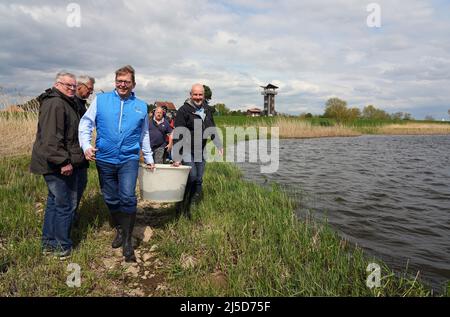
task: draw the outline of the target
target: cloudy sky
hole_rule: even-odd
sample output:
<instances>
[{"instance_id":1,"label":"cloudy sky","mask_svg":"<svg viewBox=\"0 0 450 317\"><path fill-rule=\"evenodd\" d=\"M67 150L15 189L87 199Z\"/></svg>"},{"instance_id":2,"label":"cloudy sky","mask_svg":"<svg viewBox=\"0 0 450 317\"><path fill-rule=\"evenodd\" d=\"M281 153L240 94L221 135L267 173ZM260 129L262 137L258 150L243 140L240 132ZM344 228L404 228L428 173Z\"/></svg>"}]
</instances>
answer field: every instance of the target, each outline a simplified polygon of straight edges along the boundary
<instances>
[{"instance_id":1,"label":"cloudy sky","mask_svg":"<svg viewBox=\"0 0 450 317\"><path fill-rule=\"evenodd\" d=\"M213 103L221 102L233 109L245 109L251 106L262 107L263 101L259 86L270 82L280 87L276 109L280 112L295 114L304 112L323 113L325 101L331 97L338 97L357 107L373 104L389 112L405 111L420 119L429 114L438 119L447 118L450 105L450 1L400 0L373 1L349 0L215 0L133 0L117 0L71 1L79 6L81 14L80 27L72 27L77 21L69 1L11 1L0 3L0 84L3 94L35 96L51 85L55 74L62 69L79 74L86 73L97 78L96 89L110 90L113 86L114 70L126 64L132 64L137 72L136 94L150 103L159 100L168 100L180 105L187 96L191 83L198 82L206 84L213 90ZM369 27L367 6L374 1L381 7L381 28Z\"/></svg>"}]
</instances>

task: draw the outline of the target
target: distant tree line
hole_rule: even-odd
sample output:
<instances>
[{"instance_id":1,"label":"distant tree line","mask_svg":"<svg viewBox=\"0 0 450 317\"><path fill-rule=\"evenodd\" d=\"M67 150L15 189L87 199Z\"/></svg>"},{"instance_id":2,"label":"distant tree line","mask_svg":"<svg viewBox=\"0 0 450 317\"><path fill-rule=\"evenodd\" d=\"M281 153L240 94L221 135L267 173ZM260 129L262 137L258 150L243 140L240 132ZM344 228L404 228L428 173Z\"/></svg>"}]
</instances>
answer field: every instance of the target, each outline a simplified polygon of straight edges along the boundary
<instances>
[{"instance_id":1,"label":"distant tree line","mask_svg":"<svg viewBox=\"0 0 450 317\"><path fill-rule=\"evenodd\" d=\"M221 103L218 103L213 106L214 110L215 110L214 115L219 116L226 115L237 116L241 116L246 115L246 111L238 110L232 110L228 108L225 104Z\"/></svg>"},{"instance_id":2,"label":"distant tree line","mask_svg":"<svg viewBox=\"0 0 450 317\"><path fill-rule=\"evenodd\" d=\"M350 122L358 119L379 120L413 120L413 119L410 113L402 112L398 112L390 114L383 110L379 109L372 105L365 106L362 111L358 108L354 107L350 109L347 105L347 102L338 98L330 98L326 103L325 111L322 117L333 119L337 122L340 123ZM305 115L306 118L309 114L312 117L311 113Z\"/></svg>"}]
</instances>

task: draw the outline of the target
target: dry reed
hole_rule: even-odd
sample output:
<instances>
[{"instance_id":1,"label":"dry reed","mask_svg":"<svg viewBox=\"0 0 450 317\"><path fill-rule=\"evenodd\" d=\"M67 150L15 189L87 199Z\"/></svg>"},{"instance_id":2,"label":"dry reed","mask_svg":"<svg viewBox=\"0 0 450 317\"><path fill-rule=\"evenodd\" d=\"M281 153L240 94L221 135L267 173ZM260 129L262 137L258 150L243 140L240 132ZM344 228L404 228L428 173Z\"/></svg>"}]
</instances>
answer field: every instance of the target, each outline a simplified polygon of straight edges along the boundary
<instances>
[{"instance_id":1,"label":"dry reed","mask_svg":"<svg viewBox=\"0 0 450 317\"><path fill-rule=\"evenodd\" d=\"M377 134L400 135L433 135L450 134L450 124L428 123L408 123L406 124L392 124L384 126L378 128L376 132Z\"/></svg>"},{"instance_id":2,"label":"dry reed","mask_svg":"<svg viewBox=\"0 0 450 317\"><path fill-rule=\"evenodd\" d=\"M362 134L350 128L339 125L327 127L321 126L316 126L306 121L300 121L296 119L292 119L280 117L275 122L273 126L279 126L279 134L280 138L308 138L331 137L335 137L358 136Z\"/></svg>"},{"instance_id":3,"label":"dry reed","mask_svg":"<svg viewBox=\"0 0 450 317\"><path fill-rule=\"evenodd\" d=\"M29 113L26 115L6 115L3 112L0 116L0 157L8 157L22 155L31 155L32 146L34 142L37 128L37 119L38 117L36 113Z\"/></svg>"}]
</instances>

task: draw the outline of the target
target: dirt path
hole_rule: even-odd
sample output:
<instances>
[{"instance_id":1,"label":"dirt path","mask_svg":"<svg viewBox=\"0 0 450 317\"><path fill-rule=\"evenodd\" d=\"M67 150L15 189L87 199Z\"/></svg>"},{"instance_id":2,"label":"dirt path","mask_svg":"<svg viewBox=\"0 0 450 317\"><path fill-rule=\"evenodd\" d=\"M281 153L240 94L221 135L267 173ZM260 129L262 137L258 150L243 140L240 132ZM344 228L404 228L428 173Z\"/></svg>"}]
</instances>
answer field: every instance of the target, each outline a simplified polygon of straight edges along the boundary
<instances>
[{"instance_id":1,"label":"dirt path","mask_svg":"<svg viewBox=\"0 0 450 317\"><path fill-rule=\"evenodd\" d=\"M140 297L163 296L168 295L170 290L167 285L164 271L163 270L165 266L158 253L158 246L154 241L154 237L158 230L163 230L164 224L170 221L174 216L173 205L167 204L160 204L145 202L139 202L138 207L135 229L133 235L133 243L137 260L137 263L124 263L121 248L113 250L110 246L103 251L100 261L101 266L96 268L99 274L108 276L110 280L115 280L111 290L112 296L135 296ZM109 236L104 238L111 242L115 233L113 229L99 233Z\"/></svg>"}]
</instances>

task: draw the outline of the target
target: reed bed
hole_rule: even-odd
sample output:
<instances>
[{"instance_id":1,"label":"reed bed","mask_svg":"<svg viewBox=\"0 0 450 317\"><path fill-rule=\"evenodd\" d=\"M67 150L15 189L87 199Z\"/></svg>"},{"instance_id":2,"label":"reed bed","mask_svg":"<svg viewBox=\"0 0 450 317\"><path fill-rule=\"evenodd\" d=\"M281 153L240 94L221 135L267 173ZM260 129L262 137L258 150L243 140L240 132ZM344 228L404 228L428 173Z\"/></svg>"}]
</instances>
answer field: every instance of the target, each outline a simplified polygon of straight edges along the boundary
<instances>
[{"instance_id":1,"label":"reed bed","mask_svg":"<svg viewBox=\"0 0 450 317\"><path fill-rule=\"evenodd\" d=\"M361 135L361 133L350 128L346 127L342 125L328 126L316 126L307 121L301 121L297 119L293 119L280 117L274 122L274 126L279 126L279 134L280 138L309 138L332 137L338 137L357 136Z\"/></svg>"},{"instance_id":2,"label":"reed bed","mask_svg":"<svg viewBox=\"0 0 450 317\"><path fill-rule=\"evenodd\" d=\"M0 157L9 157L30 154L35 137L37 128L37 123L38 113L30 113L20 112L16 113L2 112L0 114L0 135L2 136L0 139Z\"/></svg>"},{"instance_id":3,"label":"reed bed","mask_svg":"<svg viewBox=\"0 0 450 317\"><path fill-rule=\"evenodd\" d=\"M450 134L450 124L428 123L416 123L412 122L407 124L392 124L384 126L377 128L376 132L377 134L400 135L435 135Z\"/></svg>"}]
</instances>

